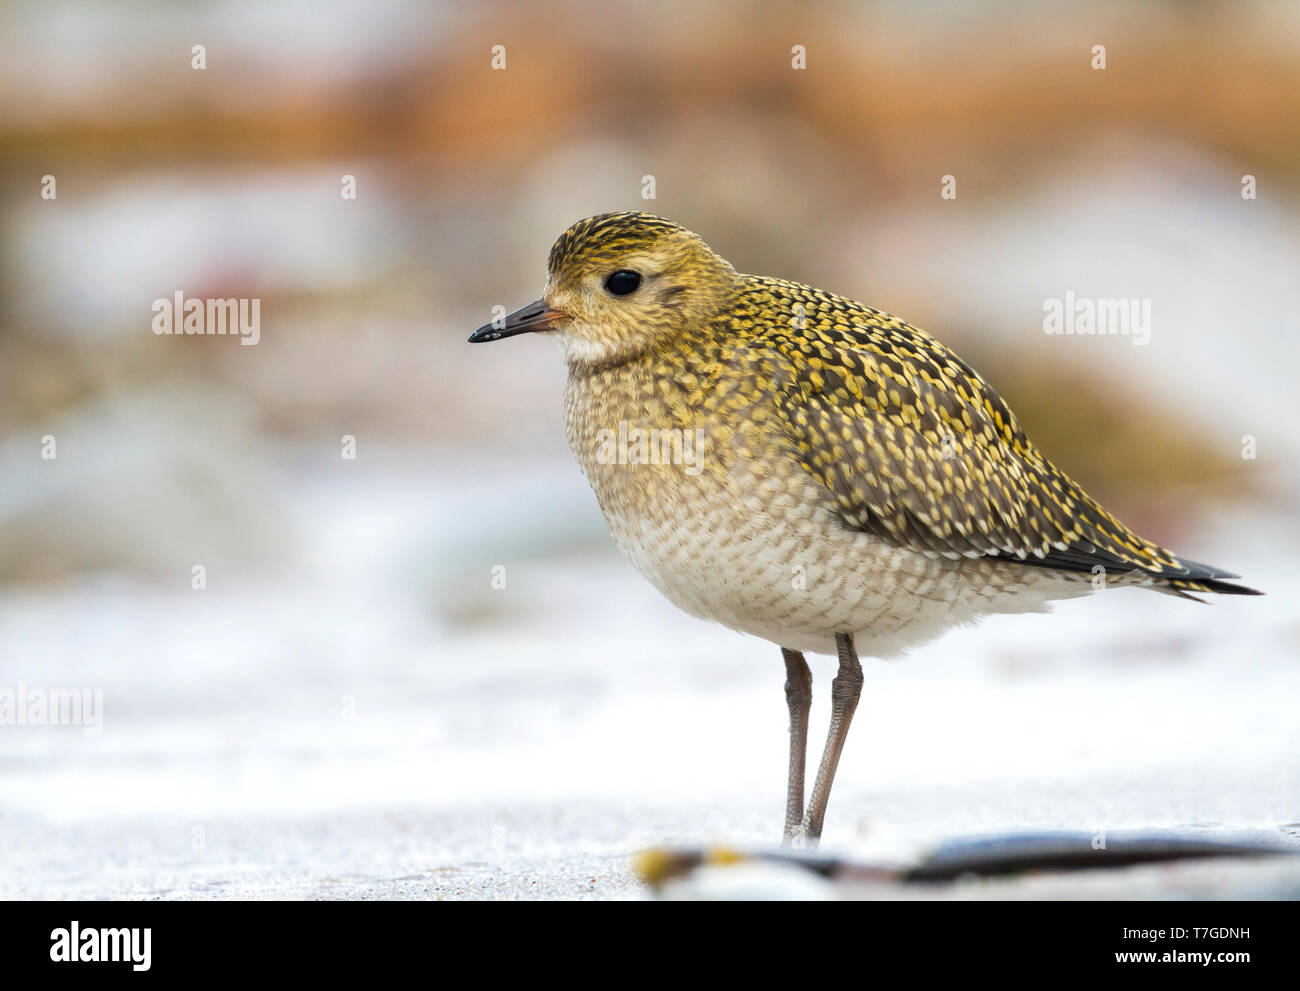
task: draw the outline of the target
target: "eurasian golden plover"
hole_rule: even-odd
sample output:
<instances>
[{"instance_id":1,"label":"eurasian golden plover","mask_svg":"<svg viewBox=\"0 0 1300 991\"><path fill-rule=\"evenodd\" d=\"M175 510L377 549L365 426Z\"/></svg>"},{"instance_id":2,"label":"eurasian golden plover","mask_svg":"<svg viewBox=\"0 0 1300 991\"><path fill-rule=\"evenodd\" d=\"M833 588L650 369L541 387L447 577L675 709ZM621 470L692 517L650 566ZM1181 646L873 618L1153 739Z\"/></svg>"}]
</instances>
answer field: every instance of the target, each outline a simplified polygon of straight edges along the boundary
<instances>
[{"instance_id":1,"label":"eurasian golden plover","mask_svg":"<svg viewBox=\"0 0 1300 991\"><path fill-rule=\"evenodd\" d=\"M791 737L784 837L818 842L831 786L863 680L857 653L887 658L985 614L1044 610L1048 602L1111 586L1139 585L1187 597L1193 592L1259 594L1228 581L1236 576L1176 556L1128 529L1046 459L1029 440L1008 405L969 365L929 334L868 306L794 282L739 274L695 234L658 216L626 211L584 219L565 231L551 249L543 298L473 332L472 343L543 330L559 342L569 365L565 409L568 441L592 487L616 543L659 591L688 613L773 642L784 654ZM805 814L804 769L812 679L803 651L838 654L828 739Z\"/></svg>"}]
</instances>

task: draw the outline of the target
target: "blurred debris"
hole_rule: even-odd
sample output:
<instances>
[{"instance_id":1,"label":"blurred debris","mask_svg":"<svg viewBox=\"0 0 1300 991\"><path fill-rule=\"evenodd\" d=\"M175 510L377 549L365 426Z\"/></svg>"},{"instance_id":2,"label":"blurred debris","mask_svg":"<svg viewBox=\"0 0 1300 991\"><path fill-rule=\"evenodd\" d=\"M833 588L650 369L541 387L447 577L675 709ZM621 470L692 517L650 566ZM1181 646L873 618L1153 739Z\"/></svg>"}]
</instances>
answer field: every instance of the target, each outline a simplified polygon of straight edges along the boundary
<instances>
[{"instance_id":1,"label":"blurred debris","mask_svg":"<svg viewBox=\"0 0 1300 991\"><path fill-rule=\"evenodd\" d=\"M783 900L902 896L899 886L922 886L924 897L950 897L952 883L968 884L977 879L1052 875L1056 881L1069 872L1113 872L1120 869L1212 859L1224 860L1224 882L1216 897L1242 897L1242 889L1234 885L1231 865L1258 858L1288 858L1278 874L1277 896L1300 898L1300 842L1275 832L1213 834L1203 831L1130 830L1103 834L1064 831L969 837L945 842L915 863L870 863L840 855L780 848L743 850L721 847L697 849L650 849L635 856L632 869L664 900ZM1016 897L1015 887L984 891L988 897ZM1258 874L1247 871L1242 880L1256 885Z\"/></svg>"}]
</instances>

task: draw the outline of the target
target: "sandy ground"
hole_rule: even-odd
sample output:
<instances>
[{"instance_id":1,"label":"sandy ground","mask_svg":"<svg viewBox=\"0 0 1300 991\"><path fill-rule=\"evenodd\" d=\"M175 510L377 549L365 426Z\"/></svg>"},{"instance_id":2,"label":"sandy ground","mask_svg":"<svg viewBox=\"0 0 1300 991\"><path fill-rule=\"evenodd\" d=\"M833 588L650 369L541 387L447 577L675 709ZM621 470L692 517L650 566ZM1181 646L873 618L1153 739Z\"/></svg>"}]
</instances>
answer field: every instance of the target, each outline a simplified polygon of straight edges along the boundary
<instances>
[{"instance_id":1,"label":"sandy ground","mask_svg":"<svg viewBox=\"0 0 1300 991\"><path fill-rule=\"evenodd\" d=\"M652 844L769 844L780 834L786 741L782 667L776 648L679 615L610 551L582 482L566 465L460 488L416 471L396 486L389 471L342 485L307 476L291 501L299 556L282 571L210 576L207 590L192 591L187 567L171 586L105 578L0 598L0 685L103 688L103 731L74 726L0 726L0 896L24 898L630 898L646 894L629 869L630 854ZM1264 540L1229 548L1210 541L1186 552L1236 568L1271 594L1201 606L1131 589L1060 605L1053 615L997 618L924 647L903 662L873 663L831 805L825 845L866 858L907 856L946 836L1044 827L1098 830L1158 826L1286 832L1300 820L1300 625L1291 606L1299 584ZM820 747L833 660L816 658L813 747ZM491 589L493 565L507 566L507 589ZM1241 891L1261 882L1253 865Z\"/></svg>"}]
</instances>

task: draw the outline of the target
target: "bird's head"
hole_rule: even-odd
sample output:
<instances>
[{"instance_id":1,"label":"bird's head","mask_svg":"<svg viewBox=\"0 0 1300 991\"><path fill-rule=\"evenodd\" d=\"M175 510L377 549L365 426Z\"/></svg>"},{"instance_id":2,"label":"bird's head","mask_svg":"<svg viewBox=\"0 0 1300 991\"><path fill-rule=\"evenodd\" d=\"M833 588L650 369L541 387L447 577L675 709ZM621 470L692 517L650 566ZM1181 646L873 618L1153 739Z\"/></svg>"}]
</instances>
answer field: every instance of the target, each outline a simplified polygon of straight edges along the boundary
<instances>
[{"instance_id":1,"label":"bird's head","mask_svg":"<svg viewBox=\"0 0 1300 991\"><path fill-rule=\"evenodd\" d=\"M697 235L663 218L640 212L602 214L577 222L562 234L550 251L545 292L540 299L474 331L469 342L485 342L529 332L547 332L558 339L570 364L604 365L625 361L679 334L705 326L738 285L738 277L731 265L712 251Z\"/></svg>"}]
</instances>

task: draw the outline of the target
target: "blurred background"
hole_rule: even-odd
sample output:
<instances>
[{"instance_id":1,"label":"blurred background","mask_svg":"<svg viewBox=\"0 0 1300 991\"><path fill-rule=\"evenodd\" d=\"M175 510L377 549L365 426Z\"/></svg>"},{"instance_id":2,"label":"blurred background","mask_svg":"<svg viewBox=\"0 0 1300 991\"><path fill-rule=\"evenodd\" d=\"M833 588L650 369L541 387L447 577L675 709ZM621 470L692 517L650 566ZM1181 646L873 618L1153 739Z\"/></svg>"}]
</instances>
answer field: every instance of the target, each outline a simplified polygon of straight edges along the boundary
<instances>
[{"instance_id":1,"label":"blurred background","mask_svg":"<svg viewBox=\"0 0 1300 991\"><path fill-rule=\"evenodd\" d=\"M1000 389L1044 452L1139 531L1191 557L1234 569L1269 596L1196 605L1131 589L954 633L898 664L873 664L836 787L826 840L878 852L974 829L1163 824L1283 827L1300 819L1300 727L1294 601L1300 443L1293 378L1300 352L1300 7L1292 3L774 3L70 2L9 1L0 12L0 686L103 689L103 728L0 725L0 897L613 896L635 893L625 857L648 842L777 839L785 775L784 675L775 648L675 613L618 555L563 439L560 353L540 337L470 349L468 331L540 294L549 245L575 219L606 210L649 209L694 229L741 270L806 281L906 317L953 346ZM260 299L260 339L154 335L152 305L175 295ZM1151 337L1045 335L1044 302L1076 296L1151 300ZM833 662L813 666L823 694Z\"/></svg>"}]
</instances>

